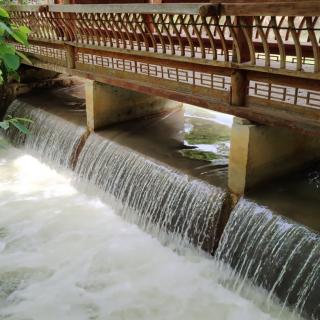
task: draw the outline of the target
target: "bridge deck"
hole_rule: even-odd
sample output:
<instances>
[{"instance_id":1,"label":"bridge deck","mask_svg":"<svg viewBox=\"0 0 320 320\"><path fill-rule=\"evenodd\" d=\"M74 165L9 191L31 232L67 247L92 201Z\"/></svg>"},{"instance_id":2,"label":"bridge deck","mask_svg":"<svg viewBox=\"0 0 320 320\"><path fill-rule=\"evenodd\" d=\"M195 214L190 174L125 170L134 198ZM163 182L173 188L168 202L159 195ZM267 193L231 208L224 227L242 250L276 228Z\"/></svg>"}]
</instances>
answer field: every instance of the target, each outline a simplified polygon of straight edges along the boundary
<instances>
[{"instance_id":1,"label":"bridge deck","mask_svg":"<svg viewBox=\"0 0 320 320\"><path fill-rule=\"evenodd\" d=\"M320 135L320 75L319 70L320 2L287 2L274 4L253 3L247 4L226 4L104 5L9 6L12 20L17 25L28 25L32 31L30 47L17 46L21 50L29 53L35 66L72 74L138 91L162 96L219 111L244 117L260 123L293 127L309 134Z\"/></svg>"}]
</instances>

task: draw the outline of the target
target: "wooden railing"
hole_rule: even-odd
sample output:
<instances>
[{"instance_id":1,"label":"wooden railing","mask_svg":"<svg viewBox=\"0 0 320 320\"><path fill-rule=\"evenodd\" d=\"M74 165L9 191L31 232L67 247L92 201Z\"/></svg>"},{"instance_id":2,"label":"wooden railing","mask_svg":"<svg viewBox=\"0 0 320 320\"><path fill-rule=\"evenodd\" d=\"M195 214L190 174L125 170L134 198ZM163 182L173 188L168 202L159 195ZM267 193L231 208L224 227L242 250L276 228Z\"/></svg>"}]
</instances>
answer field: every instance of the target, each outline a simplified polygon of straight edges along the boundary
<instances>
[{"instance_id":1,"label":"wooden railing","mask_svg":"<svg viewBox=\"0 0 320 320\"><path fill-rule=\"evenodd\" d=\"M226 109L226 105L232 106L273 107L305 116L309 114L312 122L320 120L320 65L319 43L320 35L320 1L296 2L272 3L173 4L151 5L147 4L125 5L60 5L38 6L9 6L12 22L18 25L26 25L33 31L31 37L31 46L27 48L19 47L41 61L73 70L86 71L127 81L126 85L117 81L123 86L132 86L129 80L133 80L142 84L151 83L158 88L174 90L178 95L182 92L214 99L222 106L210 108ZM235 111L229 108L228 113L244 115L253 111ZM261 116L247 116L261 122ZM194 99L197 104L205 105L198 99Z\"/></svg>"}]
</instances>

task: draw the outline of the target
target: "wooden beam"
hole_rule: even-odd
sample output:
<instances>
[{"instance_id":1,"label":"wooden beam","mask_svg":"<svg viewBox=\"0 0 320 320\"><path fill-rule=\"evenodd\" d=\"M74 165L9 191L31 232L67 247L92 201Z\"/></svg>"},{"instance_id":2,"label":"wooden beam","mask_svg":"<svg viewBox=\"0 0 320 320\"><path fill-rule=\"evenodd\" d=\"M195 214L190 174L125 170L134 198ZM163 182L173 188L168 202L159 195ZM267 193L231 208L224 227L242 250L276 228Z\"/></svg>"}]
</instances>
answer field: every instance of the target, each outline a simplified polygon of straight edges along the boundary
<instances>
[{"instance_id":1,"label":"wooden beam","mask_svg":"<svg viewBox=\"0 0 320 320\"><path fill-rule=\"evenodd\" d=\"M231 15L240 16L320 16L320 1L303 1L303 0L299 2L285 2L263 3L247 2L249 3L222 3L221 8L221 15L225 15L227 16Z\"/></svg>"},{"instance_id":2,"label":"wooden beam","mask_svg":"<svg viewBox=\"0 0 320 320\"><path fill-rule=\"evenodd\" d=\"M236 70L232 73L231 78L231 83L230 104L233 106L244 106L248 90L248 85L249 83L246 76L246 72L244 71Z\"/></svg>"},{"instance_id":3,"label":"wooden beam","mask_svg":"<svg viewBox=\"0 0 320 320\"><path fill-rule=\"evenodd\" d=\"M218 15L220 6L217 4L190 3L184 4L150 4L145 4L89 4L49 5L47 7L49 12L83 13L131 13L154 14L198 14L205 16ZM26 11L37 12L44 6L34 5L10 5L4 7L9 11Z\"/></svg>"},{"instance_id":4,"label":"wooden beam","mask_svg":"<svg viewBox=\"0 0 320 320\"><path fill-rule=\"evenodd\" d=\"M155 14L159 13L170 14L198 14L206 16L218 15L218 14L230 16L230 15L241 16L320 16L320 1L283 2L258 2L236 3L222 3L221 5L217 3L174 3L148 4L92 4L48 5L48 10L52 12L91 13L136 13ZM44 6L36 5L10 5L4 7L10 11L22 11L37 12Z\"/></svg>"}]
</instances>

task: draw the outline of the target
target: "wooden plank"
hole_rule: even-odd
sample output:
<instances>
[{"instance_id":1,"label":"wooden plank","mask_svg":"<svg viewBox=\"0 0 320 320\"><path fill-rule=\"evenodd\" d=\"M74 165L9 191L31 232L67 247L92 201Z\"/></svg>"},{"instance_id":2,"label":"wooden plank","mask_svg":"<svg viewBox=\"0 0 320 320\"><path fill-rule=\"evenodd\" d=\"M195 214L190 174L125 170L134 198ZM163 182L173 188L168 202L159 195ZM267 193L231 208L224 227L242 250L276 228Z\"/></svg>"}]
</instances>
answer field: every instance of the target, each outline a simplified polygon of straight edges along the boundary
<instances>
[{"instance_id":1,"label":"wooden plank","mask_svg":"<svg viewBox=\"0 0 320 320\"><path fill-rule=\"evenodd\" d=\"M221 15L250 16L320 16L320 1L303 1L303 0L299 2L284 2L264 3L256 3L252 2L244 3L231 3L233 4L226 3L222 3L221 8Z\"/></svg>"},{"instance_id":2,"label":"wooden plank","mask_svg":"<svg viewBox=\"0 0 320 320\"><path fill-rule=\"evenodd\" d=\"M284 2L285 1L277 2L272 2L222 3L221 5L212 3L174 3L152 4L88 4L50 5L46 6L36 5L10 5L4 7L9 11L17 11L36 12L45 7L52 12L91 13L132 13L155 14L159 13L176 14L199 14L209 16L218 15L220 10L221 15L252 16L316 16L320 15L320 2L316 1Z\"/></svg>"},{"instance_id":3,"label":"wooden plank","mask_svg":"<svg viewBox=\"0 0 320 320\"><path fill-rule=\"evenodd\" d=\"M216 4L205 3L179 4L172 3L170 4L82 4L50 5L46 6L50 12L84 13L131 13L154 14L194 14L199 14L203 16L207 16L218 15L220 6ZM36 12L44 6L34 5L12 5L4 7L9 11L27 11Z\"/></svg>"}]
</instances>

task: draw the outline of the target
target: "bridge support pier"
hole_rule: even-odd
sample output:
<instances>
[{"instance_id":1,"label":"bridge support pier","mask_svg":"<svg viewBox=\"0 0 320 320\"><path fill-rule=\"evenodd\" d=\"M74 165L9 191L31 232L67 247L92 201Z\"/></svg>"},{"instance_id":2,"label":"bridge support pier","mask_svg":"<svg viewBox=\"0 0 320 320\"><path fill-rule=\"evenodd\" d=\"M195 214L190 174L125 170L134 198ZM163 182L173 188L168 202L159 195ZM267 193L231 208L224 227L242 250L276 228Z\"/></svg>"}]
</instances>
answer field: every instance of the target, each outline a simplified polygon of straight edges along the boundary
<instances>
[{"instance_id":1,"label":"bridge support pier","mask_svg":"<svg viewBox=\"0 0 320 320\"><path fill-rule=\"evenodd\" d=\"M256 187L269 180L287 174L304 166L320 158L320 139L307 137L303 135L288 129L252 124L250 121L238 118L234 118L231 136L231 142L228 185L230 190L237 195L241 195L251 188Z\"/></svg>"},{"instance_id":2,"label":"bridge support pier","mask_svg":"<svg viewBox=\"0 0 320 320\"><path fill-rule=\"evenodd\" d=\"M128 120L145 117L145 116L157 114L171 111L183 106L178 102L140 93L89 80L86 83L86 101L87 123L88 129L91 131L103 128L103 127Z\"/></svg>"}]
</instances>

